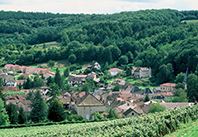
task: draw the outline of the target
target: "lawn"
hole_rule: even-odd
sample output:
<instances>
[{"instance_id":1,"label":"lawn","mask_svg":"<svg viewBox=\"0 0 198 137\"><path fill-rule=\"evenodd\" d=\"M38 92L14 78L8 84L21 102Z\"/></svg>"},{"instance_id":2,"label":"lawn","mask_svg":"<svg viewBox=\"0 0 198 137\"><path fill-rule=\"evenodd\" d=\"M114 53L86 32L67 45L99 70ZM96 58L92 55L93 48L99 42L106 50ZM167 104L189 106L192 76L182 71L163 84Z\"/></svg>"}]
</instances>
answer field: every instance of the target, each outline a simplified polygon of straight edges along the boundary
<instances>
[{"instance_id":1,"label":"lawn","mask_svg":"<svg viewBox=\"0 0 198 137\"><path fill-rule=\"evenodd\" d=\"M183 124L181 129L177 130L177 131L167 135L164 137L198 137L198 120L194 122L190 122L186 124Z\"/></svg>"}]
</instances>

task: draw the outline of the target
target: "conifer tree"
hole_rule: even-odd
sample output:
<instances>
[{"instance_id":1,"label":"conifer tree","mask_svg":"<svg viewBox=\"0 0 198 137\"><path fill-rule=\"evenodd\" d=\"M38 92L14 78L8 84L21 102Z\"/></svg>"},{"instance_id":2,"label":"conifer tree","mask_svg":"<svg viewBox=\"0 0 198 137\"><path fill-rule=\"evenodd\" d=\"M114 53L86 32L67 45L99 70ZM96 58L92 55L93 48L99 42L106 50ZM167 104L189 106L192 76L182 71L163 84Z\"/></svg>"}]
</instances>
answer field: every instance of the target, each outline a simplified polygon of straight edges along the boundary
<instances>
[{"instance_id":1,"label":"conifer tree","mask_svg":"<svg viewBox=\"0 0 198 137\"><path fill-rule=\"evenodd\" d=\"M64 72L64 76L67 77L68 77L70 72L70 68L68 67L67 67Z\"/></svg>"},{"instance_id":2,"label":"conifer tree","mask_svg":"<svg viewBox=\"0 0 198 137\"><path fill-rule=\"evenodd\" d=\"M46 102L42 96L41 95L40 91L39 90L37 91L36 92L33 100L31 100L32 104L31 103L32 111L30 113L30 119L35 122L38 122L46 119L48 114L48 107Z\"/></svg>"},{"instance_id":3,"label":"conifer tree","mask_svg":"<svg viewBox=\"0 0 198 137\"><path fill-rule=\"evenodd\" d=\"M66 114L65 114L62 102L61 103L60 99L56 98L54 99L50 102L50 104L48 114L48 119L55 122L63 121L66 117Z\"/></svg>"},{"instance_id":4,"label":"conifer tree","mask_svg":"<svg viewBox=\"0 0 198 137\"><path fill-rule=\"evenodd\" d=\"M62 77L61 77L59 69L57 67L55 76L54 81L59 87L60 88L62 88Z\"/></svg>"},{"instance_id":5,"label":"conifer tree","mask_svg":"<svg viewBox=\"0 0 198 137\"><path fill-rule=\"evenodd\" d=\"M0 97L0 125L7 125L11 122L9 122L9 117L7 113L5 108L4 107L4 103Z\"/></svg>"},{"instance_id":6,"label":"conifer tree","mask_svg":"<svg viewBox=\"0 0 198 137\"><path fill-rule=\"evenodd\" d=\"M17 110L15 105L11 103L9 103L6 107L7 115L8 113L10 123L12 124L16 124L18 121L18 115Z\"/></svg>"},{"instance_id":7,"label":"conifer tree","mask_svg":"<svg viewBox=\"0 0 198 137\"><path fill-rule=\"evenodd\" d=\"M27 120L26 117L25 113L22 107L19 108L18 122L20 124L24 124L26 121Z\"/></svg>"},{"instance_id":8,"label":"conifer tree","mask_svg":"<svg viewBox=\"0 0 198 137\"><path fill-rule=\"evenodd\" d=\"M144 102L150 101L149 95L147 93L144 100Z\"/></svg>"},{"instance_id":9,"label":"conifer tree","mask_svg":"<svg viewBox=\"0 0 198 137\"><path fill-rule=\"evenodd\" d=\"M46 83L49 87L50 85L50 84L54 82L53 78L51 76L47 79L47 83Z\"/></svg>"}]
</instances>

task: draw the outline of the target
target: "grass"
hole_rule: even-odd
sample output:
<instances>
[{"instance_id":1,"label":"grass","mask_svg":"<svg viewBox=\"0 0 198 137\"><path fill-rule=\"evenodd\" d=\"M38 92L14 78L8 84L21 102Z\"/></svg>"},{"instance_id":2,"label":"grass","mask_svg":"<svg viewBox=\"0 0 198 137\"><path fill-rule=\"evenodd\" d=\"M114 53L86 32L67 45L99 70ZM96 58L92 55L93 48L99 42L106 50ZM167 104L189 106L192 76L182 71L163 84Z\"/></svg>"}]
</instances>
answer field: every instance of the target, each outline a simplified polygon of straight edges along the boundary
<instances>
[{"instance_id":1,"label":"grass","mask_svg":"<svg viewBox=\"0 0 198 137\"><path fill-rule=\"evenodd\" d=\"M194 122L190 122L186 124L183 124L181 128L182 129L177 130L177 131L167 135L164 137L198 137L198 120Z\"/></svg>"},{"instance_id":2,"label":"grass","mask_svg":"<svg viewBox=\"0 0 198 137\"><path fill-rule=\"evenodd\" d=\"M45 44L47 48L48 47L53 47L58 45L60 44L55 41L51 41L53 42L48 42L39 44L36 44L36 46L41 47L43 47L43 44Z\"/></svg>"}]
</instances>

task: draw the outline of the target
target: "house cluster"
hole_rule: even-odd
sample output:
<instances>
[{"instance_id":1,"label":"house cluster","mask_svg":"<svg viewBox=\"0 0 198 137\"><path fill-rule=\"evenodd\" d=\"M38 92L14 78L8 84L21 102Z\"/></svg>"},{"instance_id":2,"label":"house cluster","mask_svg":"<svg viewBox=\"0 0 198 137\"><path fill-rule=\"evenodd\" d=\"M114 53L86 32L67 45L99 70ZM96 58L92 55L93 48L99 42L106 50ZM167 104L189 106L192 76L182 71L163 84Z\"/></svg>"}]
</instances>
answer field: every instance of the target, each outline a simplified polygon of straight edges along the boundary
<instances>
[{"instance_id":1,"label":"house cluster","mask_svg":"<svg viewBox=\"0 0 198 137\"><path fill-rule=\"evenodd\" d=\"M99 76L102 75L101 72L93 71L101 68L97 62L93 61L91 65L87 66L90 71L87 75L70 74L68 80L68 84L72 86L81 86L87 79L91 79L97 82L99 89L96 89L92 92L88 92L82 91L80 92L76 91L68 92L62 90L61 96L57 97L61 99L65 110L67 110L74 114L82 115L86 120L93 119L94 112L98 112L105 117L108 115L107 110L111 108L115 108L118 113L118 117L132 117L141 115L147 113L152 103L158 103L154 101L144 102L145 96L148 95L150 99L156 99L160 100L160 104L166 106L167 110L171 108L175 109L179 107L193 105L192 103L166 103L163 101L174 96L176 89L176 84L172 83L166 83L162 84L158 87L153 89L148 88L142 89L129 83L125 82L125 79L117 78L108 85L101 82ZM15 71L24 72L20 75L24 75L24 77L28 77L32 74L51 74L54 76L51 71L47 69L27 67L23 66L9 64L5 66L5 70L10 71ZM28 100L26 100L26 95L18 95L14 96L6 96L7 102L5 103L13 103L18 107L22 106L27 114L31 111L30 104L32 103ZM14 77L2 72L1 77L7 82L3 92L10 91L14 92L19 91L19 89L16 87L17 83L11 83L15 80ZM151 77L151 68L141 67L134 67L131 74L137 78L142 78ZM49 87L43 86L45 87L40 87L40 90L46 100L48 100L51 98L46 93L51 90ZM114 76L119 74L123 72L123 70L116 68L112 68L108 70L110 75ZM120 87L118 91L112 91L113 87L118 84ZM37 90L23 89L21 91L27 92L27 93L31 91L35 92ZM19 83L23 81L18 81Z\"/></svg>"},{"instance_id":2,"label":"house cluster","mask_svg":"<svg viewBox=\"0 0 198 137\"><path fill-rule=\"evenodd\" d=\"M24 66L9 64L8 64L4 66L4 70L9 71L16 71L20 73L26 73L30 74L31 73L36 74L40 74L44 75L47 74L53 76L55 76L55 72L54 74L50 69L38 68Z\"/></svg>"},{"instance_id":3,"label":"house cluster","mask_svg":"<svg viewBox=\"0 0 198 137\"><path fill-rule=\"evenodd\" d=\"M164 84L162 84L157 92L148 88L146 88L143 90L141 89L137 86L133 86L129 83L125 83L121 88L123 89L119 91L117 91L107 92L102 89L98 89L93 92L74 92L74 91L70 93L66 92L62 93L62 100L66 100L67 101L63 101L65 108L69 110L74 114L82 115L85 119L93 119L93 114L98 111L101 115L102 113L105 118L108 114L106 110L107 110L111 108L116 108L119 117L130 117L142 115L147 113L152 103L157 103L158 102L152 101L144 102L145 96L148 94L150 98L160 100L160 104L165 106L167 110L172 109L170 108L175 109L179 107L188 106L193 105L193 103L165 103L164 100L169 99L167 98L173 97L173 91L161 91L160 88L164 86ZM165 83L166 85L170 85L172 86L170 83Z\"/></svg>"}]
</instances>

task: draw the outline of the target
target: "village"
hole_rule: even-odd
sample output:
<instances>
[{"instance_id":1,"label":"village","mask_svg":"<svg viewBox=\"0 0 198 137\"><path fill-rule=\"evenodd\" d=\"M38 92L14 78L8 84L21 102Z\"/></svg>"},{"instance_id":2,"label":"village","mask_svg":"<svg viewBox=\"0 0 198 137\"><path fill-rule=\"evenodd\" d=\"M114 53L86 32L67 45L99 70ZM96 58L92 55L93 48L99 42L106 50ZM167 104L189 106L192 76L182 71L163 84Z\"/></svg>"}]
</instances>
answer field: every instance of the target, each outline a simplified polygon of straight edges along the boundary
<instances>
[{"instance_id":1,"label":"village","mask_svg":"<svg viewBox=\"0 0 198 137\"><path fill-rule=\"evenodd\" d=\"M151 104L159 103L161 105L166 107L166 110L172 109L176 109L180 107L193 105L195 103L179 102L166 102L166 100L174 96L177 90L175 83L164 83L157 87L153 88L145 87L147 88L142 89L135 84L131 84L125 81L120 74L122 74L123 70L118 68L112 68L108 70L110 76L114 76L119 75L119 77L116 77L113 82L106 85L100 79L101 72L95 72L92 70L100 70L101 68L100 64L94 61L86 68L90 70L90 73L81 75L75 74L70 73L67 82L71 87L75 87L82 86L86 80L90 79L96 82L99 88L95 89L92 91L73 91L69 92L66 90L61 90L61 95L57 96L62 102L65 110L69 111L73 114L77 114L83 116L87 120L94 119L93 114L97 112L101 114L106 118L108 114L108 109L113 108L117 111L119 117L131 117L138 116L143 114L147 114ZM48 77L55 77L55 73L49 69L43 68L38 68L16 65L10 64L4 66L4 70L0 72L4 85L3 93L10 92L27 92L25 93L40 91L45 99L45 100L49 100L50 98L47 93L52 89L46 85ZM22 106L27 116L31 111L31 106L30 108L31 101L26 99L28 94L22 95L10 95L6 96L6 104L13 103L18 109ZM44 80L45 85L36 89L24 89L22 86L27 78L32 78L37 75L42 76ZM148 78L152 77L152 72L151 68L143 67L133 67L131 70L131 76L137 79ZM25 77L25 80L17 80L16 77ZM149 97L149 101L144 102L147 95ZM115 88L116 85L120 88Z\"/></svg>"}]
</instances>

